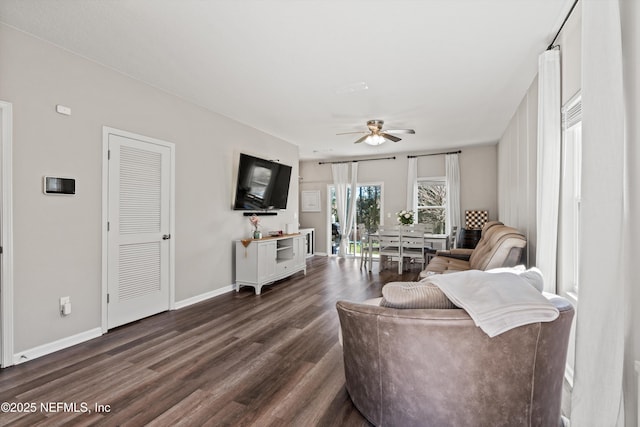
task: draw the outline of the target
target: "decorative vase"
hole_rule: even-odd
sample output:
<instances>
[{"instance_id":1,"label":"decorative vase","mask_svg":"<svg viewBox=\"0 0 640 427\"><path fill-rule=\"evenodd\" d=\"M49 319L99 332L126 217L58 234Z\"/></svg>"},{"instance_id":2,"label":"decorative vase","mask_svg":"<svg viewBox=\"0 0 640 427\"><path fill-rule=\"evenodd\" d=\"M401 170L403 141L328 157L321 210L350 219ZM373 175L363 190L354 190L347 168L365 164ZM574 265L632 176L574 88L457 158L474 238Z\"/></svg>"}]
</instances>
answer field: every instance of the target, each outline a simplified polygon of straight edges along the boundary
<instances>
[{"instance_id":1,"label":"decorative vase","mask_svg":"<svg viewBox=\"0 0 640 427\"><path fill-rule=\"evenodd\" d=\"M262 232L256 229L253 233L253 238L256 239L261 239L262 237Z\"/></svg>"}]
</instances>

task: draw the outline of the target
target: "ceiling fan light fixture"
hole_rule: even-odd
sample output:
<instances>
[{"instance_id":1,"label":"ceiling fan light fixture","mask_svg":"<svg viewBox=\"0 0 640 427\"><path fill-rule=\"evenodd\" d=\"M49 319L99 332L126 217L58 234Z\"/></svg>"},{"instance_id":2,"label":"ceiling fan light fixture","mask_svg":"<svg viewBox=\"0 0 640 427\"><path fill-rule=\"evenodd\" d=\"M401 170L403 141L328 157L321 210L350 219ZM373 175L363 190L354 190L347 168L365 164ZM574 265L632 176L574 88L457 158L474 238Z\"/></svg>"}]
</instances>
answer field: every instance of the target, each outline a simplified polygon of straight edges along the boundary
<instances>
[{"instance_id":1,"label":"ceiling fan light fixture","mask_svg":"<svg viewBox=\"0 0 640 427\"><path fill-rule=\"evenodd\" d=\"M380 145L385 142L385 138L380 135L376 134L374 134L369 136L363 141L366 143L370 145L375 146Z\"/></svg>"},{"instance_id":2,"label":"ceiling fan light fixture","mask_svg":"<svg viewBox=\"0 0 640 427\"><path fill-rule=\"evenodd\" d=\"M363 142L369 145L375 146L383 144L387 140L394 142L398 142L402 139L393 134L415 134L414 129L402 129L382 130L384 122L385 121L376 119L367 121L367 125L368 131L357 131L337 133L337 135L354 134L366 134L358 138L354 143L358 144Z\"/></svg>"}]
</instances>

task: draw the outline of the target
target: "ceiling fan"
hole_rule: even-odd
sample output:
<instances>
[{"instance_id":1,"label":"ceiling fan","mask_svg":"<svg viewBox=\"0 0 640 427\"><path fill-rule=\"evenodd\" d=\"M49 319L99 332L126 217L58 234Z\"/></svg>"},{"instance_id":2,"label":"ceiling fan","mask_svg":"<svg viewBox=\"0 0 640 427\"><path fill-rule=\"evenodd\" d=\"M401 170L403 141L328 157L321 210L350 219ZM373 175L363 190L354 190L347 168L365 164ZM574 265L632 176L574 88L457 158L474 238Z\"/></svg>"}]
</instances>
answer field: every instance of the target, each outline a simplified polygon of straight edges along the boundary
<instances>
[{"instance_id":1,"label":"ceiling fan","mask_svg":"<svg viewBox=\"0 0 640 427\"><path fill-rule=\"evenodd\" d=\"M391 134L415 134L414 129L398 129L381 131L384 123L384 120L370 120L366 122L370 132L364 131L337 133L337 135L352 134L367 134L354 142L355 144L364 142L370 145L379 145L385 142L387 139L394 142L398 142L402 139Z\"/></svg>"}]
</instances>

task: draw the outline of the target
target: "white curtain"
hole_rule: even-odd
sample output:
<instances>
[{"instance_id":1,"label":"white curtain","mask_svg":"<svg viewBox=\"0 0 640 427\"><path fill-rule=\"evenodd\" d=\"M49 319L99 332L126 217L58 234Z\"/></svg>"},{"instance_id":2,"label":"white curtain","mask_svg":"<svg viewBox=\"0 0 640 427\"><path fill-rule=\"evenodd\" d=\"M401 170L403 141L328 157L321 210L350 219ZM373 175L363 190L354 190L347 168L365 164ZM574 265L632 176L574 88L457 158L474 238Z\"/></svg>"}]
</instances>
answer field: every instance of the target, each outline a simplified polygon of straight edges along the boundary
<instances>
[{"instance_id":1,"label":"white curtain","mask_svg":"<svg viewBox=\"0 0 640 427\"><path fill-rule=\"evenodd\" d=\"M627 143L625 139L625 109L619 1L582 0L582 138L582 170L580 268L580 277L576 331L576 356L571 411L571 424L577 426L624 426L623 377L625 350L626 316L632 305L627 284L631 279L623 273L631 270L631 254L623 250L631 232L625 173Z\"/></svg>"},{"instance_id":2,"label":"white curtain","mask_svg":"<svg viewBox=\"0 0 640 427\"><path fill-rule=\"evenodd\" d=\"M545 292L556 293L556 263L557 257L561 164L561 91L560 50L554 49L546 51L539 56L538 93L538 131L537 154L537 222L536 226L537 234L536 261L537 266L543 272L545 279Z\"/></svg>"},{"instance_id":3,"label":"white curtain","mask_svg":"<svg viewBox=\"0 0 640 427\"><path fill-rule=\"evenodd\" d=\"M460 210L460 181L459 158L457 153L455 154L447 154L445 160L446 188L447 199L446 202L446 222L447 228L446 233L450 234L453 226L460 228L461 221L460 220L461 215Z\"/></svg>"},{"instance_id":4,"label":"white curtain","mask_svg":"<svg viewBox=\"0 0 640 427\"><path fill-rule=\"evenodd\" d=\"M407 186L407 209L414 212L414 223L417 223L418 215L417 216L418 198L417 173L417 157L408 157L408 163Z\"/></svg>"},{"instance_id":5,"label":"white curtain","mask_svg":"<svg viewBox=\"0 0 640 427\"><path fill-rule=\"evenodd\" d=\"M356 192L357 190L357 181L358 163L354 161L351 165L351 179L349 208L347 214L347 223L349 226L349 230L352 230L354 225L356 208L357 196ZM347 245L349 232L346 233L347 239L341 239L341 244L342 254L346 254L347 250Z\"/></svg>"},{"instance_id":6,"label":"white curtain","mask_svg":"<svg viewBox=\"0 0 640 427\"><path fill-rule=\"evenodd\" d=\"M340 256L345 256L348 249L348 238L353 226L355 211L355 207L357 179L357 161L351 164L351 182L349 182L349 163L344 163L332 164L332 172L334 183L336 198L336 206L340 228L340 235L341 239L338 254ZM352 189L349 194L348 188Z\"/></svg>"}]
</instances>

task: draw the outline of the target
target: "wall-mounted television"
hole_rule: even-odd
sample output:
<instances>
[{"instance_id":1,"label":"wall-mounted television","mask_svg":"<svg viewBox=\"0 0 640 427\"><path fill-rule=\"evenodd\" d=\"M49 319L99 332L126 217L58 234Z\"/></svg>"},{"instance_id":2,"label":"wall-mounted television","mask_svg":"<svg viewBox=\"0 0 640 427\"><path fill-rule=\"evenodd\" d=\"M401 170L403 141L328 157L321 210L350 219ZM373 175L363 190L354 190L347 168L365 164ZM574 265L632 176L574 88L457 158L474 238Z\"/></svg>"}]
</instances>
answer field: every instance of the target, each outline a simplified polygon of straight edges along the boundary
<instances>
[{"instance_id":1,"label":"wall-mounted television","mask_svg":"<svg viewBox=\"0 0 640 427\"><path fill-rule=\"evenodd\" d=\"M237 182L234 205L234 210L265 210L286 209L291 175L292 167L287 165L241 153L240 153Z\"/></svg>"}]
</instances>

